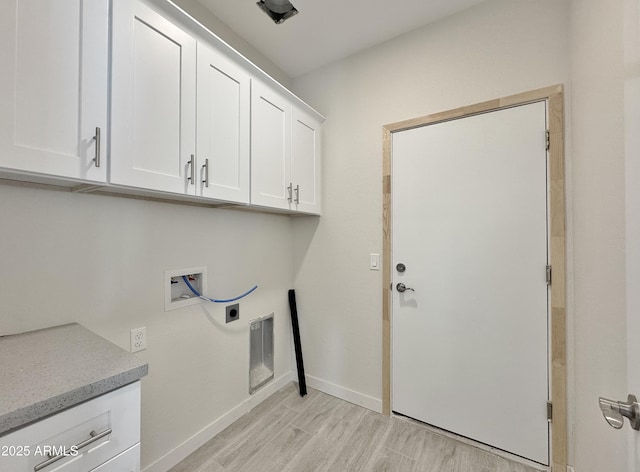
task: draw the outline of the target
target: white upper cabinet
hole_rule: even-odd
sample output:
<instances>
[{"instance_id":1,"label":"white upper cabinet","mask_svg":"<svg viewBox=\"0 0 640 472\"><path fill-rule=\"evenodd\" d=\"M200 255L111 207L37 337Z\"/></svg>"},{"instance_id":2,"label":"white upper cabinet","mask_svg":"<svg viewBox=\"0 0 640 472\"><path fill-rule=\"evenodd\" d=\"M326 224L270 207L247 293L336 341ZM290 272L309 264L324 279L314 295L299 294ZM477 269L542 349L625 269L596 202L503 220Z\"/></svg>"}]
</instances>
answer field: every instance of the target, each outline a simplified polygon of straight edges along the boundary
<instances>
[{"instance_id":1,"label":"white upper cabinet","mask_svg":"<svg viewBox=\"0 0 640 472\"><path fill-rule=\"evenodd\" d=\"M257 81L252 81L251 166L251 203L255 205L320 215L320 120L287 100L274 90Z\"/></svg>"},{"instance_id":2,"label":"white upper cabinet","mask_svg":"<svg viewBox=\"0 0 640 472\"><path fill-rule=\"evenodd\" d=\"M250 121L250 89L251 79L246 71L217 51L198 42L197 67L197 159L199 168L198 195L205 197L240 203L249 203Z\"/></svg>"},{"instance_id":3,"label":"white upper cabinet","mask_svg":"<svg viewBox=\"0 0 640 472\"><path fill-rule=\"evenodd\" d=\"M211 200L307 214L320 214L320 127L324 119L171 2L153 0L6 0L0 15L0 177L62 185L91 184L83 190L139 194L165 194L165 198L184 200Z\"/></svg>"},{"instance_id":4,"label":"white upper cabinet","mask_svg":"<svg viewBox=\"0 0 640 472\"><path fill-rule=\"evenodd\" d=\"M48 175L68 179L95 182L106 182L107 109L108 93L109 0L8 0L3 2L0 25L0 169L22 173ZM101 139L95 139L98 128Z\"/></svg>"},{"instance_id":5,"label":"white upper cabinet","mask_svg":"<svg viewBox=\"0 0 640 472\"><path fill-rule=\"evenodd\" d=\"M292 201L291 162L291 104L275 92L254 79L252 83L251 143L251 203L257 205L288 210Z\"/></svg>"},{"instance_id":6,"label":"white upper cabinet","mask_svg":"<svg viewBox=\"0 0 640 472\"><path fill-rule=\"evenodd\" d=\"M195 195L199 173L195 163L196 143L196 42L194 38L141 2L118 0L113 3L112 94L112 120L110 162L110 183L120 185L169 192Z\"/></svg>"},{"instance_id":7,"label":"white upper cabinet","mask_svg":"<svg viewBox=\"0 0 640 472\"><path fill-rule=\"evenodd\" d=\"M321 121L298 107L294 106L292 120L291 178L293 186L293 209L306 213L321 214L321 186L320 171L321 141L320 131Z\"/></svg>"}]
</instances>

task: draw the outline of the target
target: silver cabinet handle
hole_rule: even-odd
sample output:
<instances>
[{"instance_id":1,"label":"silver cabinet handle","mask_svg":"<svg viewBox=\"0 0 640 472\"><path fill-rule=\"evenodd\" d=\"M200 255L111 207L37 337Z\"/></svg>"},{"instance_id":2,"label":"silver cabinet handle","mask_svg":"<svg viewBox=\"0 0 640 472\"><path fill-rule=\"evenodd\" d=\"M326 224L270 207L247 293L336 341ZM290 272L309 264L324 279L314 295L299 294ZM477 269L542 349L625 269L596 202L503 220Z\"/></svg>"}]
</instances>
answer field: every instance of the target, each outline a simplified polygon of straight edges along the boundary
<instances>
[{"instance_id":1,"label":"silver cabinet handle","mask_svg":"<svg viewBox=\"0 0 640 472\"><path fill-rule=\"evenodd\" d=\"M191 157L189 161L190 171L190 176L186 178L192 185L195 185L195 155L191 153Z\"/></svg>"},{"instance_id":2,"label":"silver cabinet handle","mask_svg":"<svg viewBox=\"0 0 640 472\"><path fill-rule=\"evenodd\" d=\"M415 292L414 288L406 287L407 286L403 283L398 283L396 286L397 291L401 293L405 292L406 291L410 291Z\"/></svg>"},{"instance_id":3,"label":"silver cabinet handle","mask_svg":"<svg viewBox=\"0 0 640 472\"><path fill-rule=\"evenodd\" d=\"M289 203L292 203L293 200L292 195L292 191L293 187L291 182L287 188L288 195L288 199L287 197Z\"/></svg>"},{"instance_id":4,"label":"silver cabinet handle","mask_svg":"<svg viewBox=\"0 0 640 472\"><path fill-rule=\"evenodd\" d=\"M299 197L300 187L298 184L295 189L295 203L298 204L299 204Z\"/></svg>"},{"instance_id":5,"label":"silver cabinet handle","mask_svg":"<svg viewBox=\"0 0 640 472\"><path fill-rule=\"evenodd\" d=\"M101 128L96 126L95 131L95 137L94 135L93 139L95 142L95 156L93 160L95 164L95 167L99 168L101 163Z\"/></svg>"},{"instance_id":6,"label":"silver cabinet handle","mask_svg":"<svg viewBox=\"0 0 640 472\"><path fill-rule=\"evenodd\" d=\"M209 169L208 158L205 159L205 163L202 167L204 171L204 179L202 180L202 184L203 182L208 189L209 185Z\"/></svg>"},{"instance_id":7,"label":"silver cabinet handle","mask_svg":"<svg viewBox=\"0 0 640 472\"><path fill-rule=\"evenodd\" d=\"M640 430L640 407L635 396L630 394L629 394L626 403L611 400L601 397L599 399L599 405L605 419L609 425L616 429L621 429L624 424L624 416L629 419L631 427L635 430Z\"/></svg>"},{"instance_id":8,"label":"silver cabinet handle","mask_svg":"<svg viewBox=\"0 0 640 472\"><path fill-rule=\"evenodd\" d=\"M75 445L74 448L78 451L103 438L107 436L112 433L112 429L109 428L97 434L94 430L90 432L90 438ZM34 467L34 472L38 472L43 469L66 457L66 454L60 454L55 456L54 456L39 464Z\"/></svg>"}]
</instances>

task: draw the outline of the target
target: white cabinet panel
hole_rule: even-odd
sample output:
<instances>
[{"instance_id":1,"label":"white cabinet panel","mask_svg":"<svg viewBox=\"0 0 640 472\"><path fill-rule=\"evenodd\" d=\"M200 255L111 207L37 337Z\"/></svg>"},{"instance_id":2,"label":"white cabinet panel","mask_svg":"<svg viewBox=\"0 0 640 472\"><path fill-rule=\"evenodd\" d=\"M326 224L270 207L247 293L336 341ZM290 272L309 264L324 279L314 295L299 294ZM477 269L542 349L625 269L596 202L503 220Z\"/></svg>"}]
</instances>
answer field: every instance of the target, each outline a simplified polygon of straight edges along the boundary
<instances>
[{"instance_id":1,"label":"white cabinet panel","mask_svg":"<svg viewBox=\"0 0 640 472\"><path fill-rule=\"evenodd\" d=\"M292 196L290 160L291 156L291 105L279 95L256 80L252 84L251 148L251 203L258 205L282 209L289 209Z\"/></svg>"},{"instance_id":2,"label":"white cabinet panel","mask_svg":"<svg viewBox=\"0 0 640 472\"><path fill-rule=\"evenodd\" d=\"M321 123L318 119L294 105L272 89L257 81L252 81L251 154L251 204L320 215L320 129Z\"/></svg>"},{"instance_id":3,"label":"white cabinet panel","mask_svg":"<svg viewBox=\"0 0 640 472\"><path fill-rule=\"evenodd\" d=\"M197 159L201 174L198 180L198 195L240 203L249 203L250 99L250 75L219 52L202 44L198 44L197 89Z\"/></svg>"},{"instance_id":4,"label":"white cabinet panel","mask_svg":"<svg viewBox=\"0 0 640 472\"><path fill-rule=\"evenodd\" d=\"M0 451L7 451L0 461L3 471L22 472L33 471L35 467L43 471L85 472L91 470L140 442L140 382L138 381L40 421L4 436L0 437ZM62 454L61 458L46 465L49 452L54 456Z\"/></svg>"},{"instance_id":5,"label":"white cabinet panel","mask_svg":"<svg viewBox=\"0 0 640 472\"><path fill-rule=\"evenodd\" d=\"M140 446L138 443L137 445L124 452L91 471L92 472L140 472Z\"/></svg>"},{"instance_id":6,"label":"white cabinet panel","mask_svg":"<svg viewBox=\"0 0 640 472\"><path fill-rule=\"evenodd\" d=\"M106 181L106 158L108 78L108 36L109 4L108 0L11 0L3 3L3 10L0 16L0 141L0 168L98 182ZM101 129L100 151L103 161L96 168L96 127Z\"/></svg>"},{"instance_id":7,"label":"white cabinet panel","mask_svg":"<svg viewBox=\"0 0 640 472\"><path fill-rule=\"evenodd\" d=\"M293 200L294 209L306 213L321 214L321 195L320 162L321 148L320 129L321 123L308 113L293 107L292 134L291 174L294 187Z\"/></svg>"},{"instance_id":8,"label":"white cabinet panel","mask_svg":"<svg viewBox=\"0 0 640 472\"><path fill-rule=\"evenodd\" d=\"M192 37L141 2L117 1L113 6L112 126L110 183L169 192L195 194L196 190L195 153L195 130L196 42Z\"/></svg>"}]
</instances>

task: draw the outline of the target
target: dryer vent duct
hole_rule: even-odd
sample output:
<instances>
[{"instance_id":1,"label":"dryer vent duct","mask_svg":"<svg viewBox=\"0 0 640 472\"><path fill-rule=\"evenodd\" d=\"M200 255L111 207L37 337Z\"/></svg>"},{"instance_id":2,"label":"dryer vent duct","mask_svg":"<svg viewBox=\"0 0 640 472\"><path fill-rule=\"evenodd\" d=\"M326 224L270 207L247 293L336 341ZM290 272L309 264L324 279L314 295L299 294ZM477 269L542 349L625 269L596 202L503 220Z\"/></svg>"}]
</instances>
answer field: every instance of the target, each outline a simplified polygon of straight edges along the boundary
<instances>
[{"instance_id":1,"label":"dryer vent duct","mask_svg":"<svg viewBox=\"0 0 640 472\"><path fill-rule=\"evenodd\" d=\"M250 354L249 377L249 393L252 394L258 389L267 383L274 379L274 340L273 336L274 314L257 319L250 322Z\"/></svg>"},{"instance_id":2,"label":"dryer vent duct","mask_svg":"<svg viewBox=\"0 0 640 472\"><path fill-rule=\"evenodd\" d=\"M297 14L298 10L287 0L258 0L257 5L277 24L281 24L287 19Z\"/></svg>"}]
</instances>

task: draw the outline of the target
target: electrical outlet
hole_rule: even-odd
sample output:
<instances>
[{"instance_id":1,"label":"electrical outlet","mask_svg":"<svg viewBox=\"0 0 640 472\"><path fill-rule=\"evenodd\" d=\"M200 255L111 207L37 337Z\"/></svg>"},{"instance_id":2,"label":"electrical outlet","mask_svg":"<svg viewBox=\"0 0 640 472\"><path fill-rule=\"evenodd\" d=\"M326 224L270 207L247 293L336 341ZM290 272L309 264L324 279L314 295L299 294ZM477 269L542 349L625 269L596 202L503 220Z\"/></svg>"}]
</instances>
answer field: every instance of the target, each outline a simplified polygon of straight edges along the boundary
<instances>
[{"instance_id":1,"label":"electrical outlet","mask_svg":"<svg viewBox=\"0 0 640 472\"><path fill-rule=\"evenodd\" d=\"M575 471L574 467L573 467L569 465L567 465L567 472L575 472Z\"/></svg>"},{"instance_id":2,"label":"electrical outlet","mask_svg":"<svg viewBox=\"0 0 640 472\"><path fill-rule=\"evenodd\" d=\"M236 304L230 305L226 307L226 323L229 323L238 320L240 315L239 305L237 302Z\"/></svg>"},{"instance_id":3,"label":"electrical outlet","mask_svg":"<svg viewBox=\"0 0 640 472\"><path fill-rule=\"evenodd\" d=\"M147 348L147 342L146 327L143 327L130 330L130 340L131 352L136 352L144 350Z\"/></svg>"}]
</instances>

